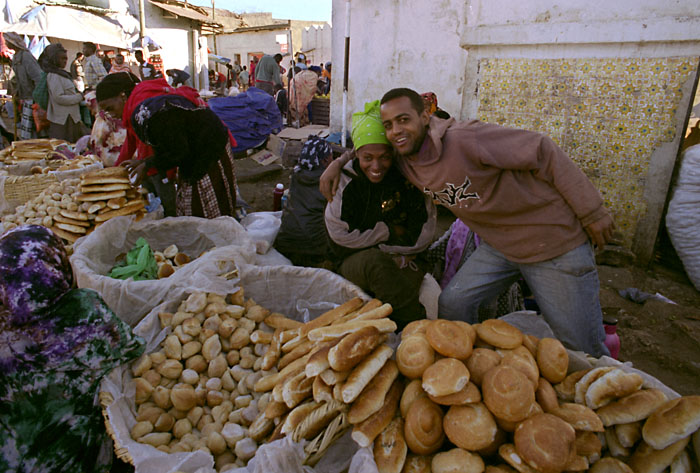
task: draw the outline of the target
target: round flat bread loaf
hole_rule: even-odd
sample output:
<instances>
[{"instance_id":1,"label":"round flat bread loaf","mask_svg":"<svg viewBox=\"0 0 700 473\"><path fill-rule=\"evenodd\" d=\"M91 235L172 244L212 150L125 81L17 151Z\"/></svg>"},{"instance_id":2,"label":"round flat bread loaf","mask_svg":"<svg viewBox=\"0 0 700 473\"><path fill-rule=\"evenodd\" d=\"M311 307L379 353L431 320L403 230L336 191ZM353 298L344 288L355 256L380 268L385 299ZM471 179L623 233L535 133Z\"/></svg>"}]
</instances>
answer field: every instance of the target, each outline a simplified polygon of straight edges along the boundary
<instances>
[{"instance_id":1,"label":"round flat bread loaf","mask_svg":"<svg viewBox=\"0 0 700 473\"><path fill-rule=\"evenodd\" d=\"M519 424L515 431L514 438L515 450L530 466L543 473L558 473L565 470L574 452L576 435L574 428L566 422L554 415L543 413L531 417Z\"/></svg>"},{"instance_id":2,"label":"round flat bread loaf","mask_svg":"<svg viewBox=\"0 0 700 473\"><path fill-rule=\"evenodd\" d=\"M439 450L443 443L445 437L443 427L443 413L441 408L426 397L420 397L411 404L407 413L405 421L405 440L411 452L420 455L429 455Z\"/></svg>"},{"instance_id":3,"label":"round flat bread loaf","mask_svg":"<svg viewBox=\"0 0 700 473\"><path fill-rule=\"evenodd\" d=\"M454 322L447 320L440 319L432 322L426 329L426 338L437 352L444 356L459 359L464 359L468 358L472 351L472 339L470 334L460 325Z\"/></svg>"},{"instance_id":4,"label":"round flat bread loaf","mask_svg":"<svg viewBox=\"0 0 700 473\"><path fill-rule=\"evenodd\" d=\"M513 349L521 345L523 340L523 335L520 330L504 321L499 319L487 319L477 326L477 332L479 339L495 347Z\"/></svg>"},{"instance_id":5,"label":"round flat bread loaf","mask_svg":"<svg viewBox=\"0 0 700 473\"><path fill-rule=\"evenodd\" d=\"M433 322L433 320L425 319L421 319L410 322L406 325L401 333L402 339L403 339L415 334L425 334L428 326Z\"/></svg>"},{"instance_id":6,"label":"round flat bread loaf","mask_svg":"<svg viewBox=\"0 0 700 473\"><path fill-rule=\"evenodd\" d=\"M409 409L411 404L417 399L421 397L426 397L427 395L422 387L422 380L417 379L410 382L405 388L400 401L400 411L401 415L405 418Z\"/></svg>"},{"instance_id":7,"label":"round flat bread loaf","mask_svg":"<svg viewBox=\"0 0 700 473\"><path fill-rule=\"evenodd\" d=\"M400 372L409 379L414 379L422 377L424 371L435 362L435 353L431 345L423 334L416 333L408 337L403 338L396 352L396 359Z\"/></svg>"},{"instance_id":8,"label":"round flat bread loaf","mask_svg":"<svg viewBox=\"0 0 700 473\"><path fill-rule=\"evenodd\" d=\"M603 432L605 430L602 422L596 413L591 409L583 405L572 403L563 403L558 407L551 410L550 413L560 418L573 426L576 430L581 431Z\"/></svg>"},{"instance_id":9,"label":"round flat bread loaf","mask_svg":"<svg viewBox=\"0 0 700 473\"><path fill-rule=\"evenodd\" d=\"M431 465L432 473L482 473L485 467L483 461L480 456L471 452L459 448L455 448L447 451L438 453L433 457Z\"/></svg>"},{"instance_id":10,"label":"round flat bread loaf","mask_svg":"<svg viewBox=\"0 0 700 473\"><path fill-rule=\"evenodd\" d=\"M610 457L605 457L600 459L593 464L589 470L589 473L634 473L632 469L628 465L621 461L617 459Z\"/></svg>"},{"instance_id":11,"label":"round flat bread loaf","mask_svg":"<svg viewBox=\"0 0 700 473\"><path fill-rule=\"evenodd\" d=\"M483 449L489 446L495 439L498 428L495 420L492 415L483 403L475 403L470 405L458 406L452 406L445 415L443 422L443 426L445 433L450 441L457 446L466 450L475 451Z\"/></svg>"},{"instance_id":12,"label":"round flat bread loaf","mask_svg":"<svg viewBox=\"0 0 700 473\"><path fill-rule=\"evenodd\" d=\"M536 401L543 408L544 412L549 412L553 409L559 406L557 395L551 384L544 378L539 378L536 393Z\"/></svg>"},{"instance_id":13,"label":"round flat bread loaf","mask_svg":"<svg viewBox=\"0 0 700 473\"><path fill-rule=\"evenodd\" d=\"M490 370L501 363L502 358L496 351L486 348L475 348L466 363L470 373L470 380L474 382L477 386L481 386L484 375Z\"/></svg>"},{"instance_id":14,"label":"round flat bread loaf","mask_svg":"<svg viewBox=\"0 0 700 473\"><path fill-rule=\"evenodd\" d=\"M537 364L543 377L551 383L558 383L564 380L567 373L569 362L568 354L564 346L559 340L552 338L542 338L537 345Z\"/></svg>"},{"instance_id":15,"label":"round flat bread loaf","mask_svg":"<svg viewBox=\"0 0 700 473\"><path fill-rule=\"evenodd\" d=\"M429 395L438 396L447 396L461 391L467 384L469 380L469 372L463 362L453 358L444 358L439 360L425 370L422 377L422 384L423 388Z\"/></svg>"},{"instance_id":16,"label":"round flat bread loaf","mask_svg":"<svg viewBox=\"0 0 700 473\"><path fill-rule=\"evenodd\" d=\"M477 386L473 382L468 382L464 388L458 392L450 395L442 396L435 396L427 395L431 400L437 404L450 406L457 405L461 405L473 403L481 401L481 394Z\"/></svg>"},{"instance_id":17,"label":"round flat bread loaf","mask_svg":"<svg viewBox=\"0 0 700 473\"><path fill-rule=\"evenodd\" d=\"M403 469L401 473L431 473L431 456L417 455L410 453L407 456Z\"/></svg>"},{"instance_id":18,"label":"round flat bread loaf","mask_svg":"<svg viewBox=\"0 0 700 473\"><path fill-rule=\"evenodd\" d=\"M532 384L524 374L512 367L499 365L486 373L482 385L482 394L485 404L496 417L512 422L517 422L526 418L535 402L535 390Z\"/></svg>"}]
</instances>

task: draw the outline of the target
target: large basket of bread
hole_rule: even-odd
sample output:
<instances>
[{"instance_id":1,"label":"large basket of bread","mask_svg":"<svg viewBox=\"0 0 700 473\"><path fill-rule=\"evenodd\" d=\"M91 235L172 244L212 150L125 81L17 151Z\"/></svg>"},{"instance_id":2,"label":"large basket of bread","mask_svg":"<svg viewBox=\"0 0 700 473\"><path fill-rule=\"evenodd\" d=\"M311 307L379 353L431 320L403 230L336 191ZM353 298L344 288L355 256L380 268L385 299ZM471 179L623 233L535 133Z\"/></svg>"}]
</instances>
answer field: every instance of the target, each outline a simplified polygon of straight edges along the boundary
<instances>
[{"instance_id":1,"label":"large basket of bread","mask_svg":"<svg viewBox=\"0 0 700 473\"><path fill-rule=\"evenodd\" d=\"M349 403L334 398L332 385L324 382L320 374L339 374L328 365L328 352L344 363L373 365L362 372L370 377L379 358L386 360L394 351L385 345L387 334L397 327L386 316L388 307L367 297L360 289L338 276L325 270L287 266L244 266L240 270L240 281L231 284L228 295L196 290L175 290L173 299L156 308L143 319L134 330L148 341L146 353L129 366L117 369L102 382L102 400L111 403L106 409L108 423L121 457L134 464L137 472L156 471L227 471L245 466L265 444L288 441L302 445L299 462L309 464L317 462L333 442L350 427L348 419ZM373 335L363 354L346 352L347 347L337 349L357 327L370 328ZM309 368L318 374L307 377Z\"/></svg>"}]
</instances>

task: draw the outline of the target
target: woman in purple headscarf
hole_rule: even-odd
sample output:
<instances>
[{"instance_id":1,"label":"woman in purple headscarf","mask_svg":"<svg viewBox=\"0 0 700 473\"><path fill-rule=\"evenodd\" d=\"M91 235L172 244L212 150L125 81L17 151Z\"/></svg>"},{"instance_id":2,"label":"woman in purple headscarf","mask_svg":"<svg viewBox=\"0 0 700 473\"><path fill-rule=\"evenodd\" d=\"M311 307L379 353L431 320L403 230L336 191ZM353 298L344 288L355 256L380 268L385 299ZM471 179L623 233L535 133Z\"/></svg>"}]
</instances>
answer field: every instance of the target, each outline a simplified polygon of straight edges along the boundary
<instances>
[{"instance_id":1,"label":"woman in purple headscarf","mask_svg":"<svg viewBox=\"0 0 700 473\"><path fill-rule=\"evenodd\" d=\"M100 380L114 368L139 356L144 351L144 341L132 333L128 325L117 318L95 291L84 289L73 289L73 275L63 243L55 234L42 226L27 225L8 231L0 237L0 472L107 472L111 465L111 446L97 401L97 392Z\"/></svg>"}]
</instances>

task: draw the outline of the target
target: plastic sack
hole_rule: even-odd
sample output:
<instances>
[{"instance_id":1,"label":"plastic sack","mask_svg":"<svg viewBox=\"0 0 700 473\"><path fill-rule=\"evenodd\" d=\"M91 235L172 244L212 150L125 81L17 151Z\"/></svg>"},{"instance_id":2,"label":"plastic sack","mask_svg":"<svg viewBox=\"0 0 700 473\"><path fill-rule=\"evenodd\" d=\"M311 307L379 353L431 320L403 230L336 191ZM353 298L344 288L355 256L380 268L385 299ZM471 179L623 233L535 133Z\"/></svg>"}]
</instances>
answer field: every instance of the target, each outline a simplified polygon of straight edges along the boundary
<instances>
[{"instance_id":1,"label":"plastic sack","mask_svg":"<svg viewBox=\"0 0 700 473\"><path fill-rule=\"evenodd\" d=\"M680 259L689 278L697 290L700 290L700 214L698 210L700 206L700 145L695 145L686 149L682 156L682 162L677 183L667 211L666 224L671 241Z\"/></svg>"},{"instance_id":2,"label":"plastic sack","mask_svg":"<svg viewBox=\"0 0 700 473\"><path fill-rule=\"evenodd\" d=\"M255 257L254 244L243 227L232 217L220 217L212 220L194 217L181 217L135 222L133 216L110 219L86 237L80 239L74 246L74 253L71 259L78 287L95 289L119 318L133 326L154 307L164 301L173 288L197 285L213 292L229 287L229 281L222 275L236 270L238 264L252 262ZM158 280L138 281L113 279L107 275L114 265L117 256L132 249L139 237L143 237L155 251L161 251L173 244L177 245L180 251L188 255L192 261L181 267L170 277Z\"/></svg>"},{"instance_id":3,"label":"plastic sack","mask_svg":"<svg viewBox=\"0 0 700 473\"><path fill-rule=\"evenodd\" d=\"M274 212L252 212L245 216L240 222L255 242L257 254L265 254L273 245L281 225L281 221L282 211Z\"/></svg>"},{"instance_id":4,"label":"plastic sack","mask_svg":"<svg viewBox=\"0 0 700 473\"><path fill-rule=\"evenodd\" d=\"M334 273L321 269L290 266L266 266L244 265L239 268L239 281L227 281L214 290L207 286L177 287L170 292L166 301L153 309L135 327L134 332L144 338L147 343L146 353L154 352L172 329L161 329L158 313L162 311L175 311L180 303L192 292L215 292L223 295L235 292L240 286L244 289L246 298L252 298L259 304L272 311L282 313L291 318L305 322L354 297L370 300L368 296L356 286ZM132 440L129 432L135 424L134 401L135 391L129 366L125 365L112 371L102 382L100 391L110 392L114 400L106 410L118 444L127 449L134 462L136 473L171 473L177 471L189 473L214 473L212 455L201 451L166 454L152 447ZM336 466L344 463L346 468L354 451L342 438L329 448L326 455L317 466L324 469L294 468L295 462L300 463L302 445L282 440L260 447L256 455L249 464L250 469L237 469L244 472L285 473L294 472L319 473L343 471ZM337 462L328 463L326 458L338 458ZM328 456L333 449L335 456Z\"/></svg>"}]
</instances>

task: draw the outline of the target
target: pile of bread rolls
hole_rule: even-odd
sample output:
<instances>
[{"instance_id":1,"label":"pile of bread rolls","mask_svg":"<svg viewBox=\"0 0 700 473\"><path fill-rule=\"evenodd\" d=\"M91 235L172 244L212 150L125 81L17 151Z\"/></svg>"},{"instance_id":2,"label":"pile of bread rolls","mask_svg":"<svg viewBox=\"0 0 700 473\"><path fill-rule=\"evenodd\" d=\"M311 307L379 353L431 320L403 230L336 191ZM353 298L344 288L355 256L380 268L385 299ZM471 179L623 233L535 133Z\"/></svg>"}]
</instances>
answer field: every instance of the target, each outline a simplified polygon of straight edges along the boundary
<instances>
[{"instance_id":1,"label":"pile of bread rolls","mask_svg":"<svg viewBox=\"0 0 700 473\"><path fill-rule=\"evenodd\" d=\"M265 354L263 368L277 363L278 372L261 378L254 386L255 392L271 392L271 398L263 415L275 426L270 441L288 435L295 441L310 440L306 448L307 464L314 464L333 440L340 436L352 422L355 426L352 437L369 446L376 435L370 433L380 425L385 425L392 417L387 415L386 403L397 403L402 387L397 380L398 370L392 358L393 350L386 344L387 334L396 331L397 325L387 317L392 311L391 306L375 299L365 303L359 298L354 298L305 324L285 319L266 319L265 323L275 329L269 351Z\"/></svg>"},{"instance_id":2,"label":"pile of bread rolls","mask_svg":"<svg viewBox=\"0 0 700 473\"><path fill-rule=\"evenodd\" d=\"M167 278L171 275L178 269L191 262L190 256L180 251L176 244L174 244L169 246L162 251L154 251L154 258L158 266L158 271L157 275L159 279Z\"/></svg>"},{"instance_id":3,"label":"pile of bread rolls","mask_svg":"<svg viewBox=\"0 0 700 473\"><path fill-rule=\"evenodd\" d=\"M696 457L700 446L700 396L690 396L669 401L660 390L644 388L641 376L617 368L607 367L568 374L568 353L558 340L524 335L516 328L496 318L476 325L444 320L412 322L404 330L396 355L398 370L408 381L398 398L389 392L387 403L395 411L375 438L363 439L362 446L373 440L374 457L380 472L480 473L487 472L555 473L565 471L659 473L671 465L673 472L692 472L688 447L692 434Z\"/></svg>"},{"instance_id":4,"label":"pile of bread rolls","mask_svg":"<svg viewBox=\"0 0 700 473\"><path fill-rule=\"evenodd\" d=\"M134 188L130 183L124 167L113 167L83 174L80 179L67 179L51 185L36 197L25 204L17 207L14 213L2 216L3 229L8 230L23 224L42 225L50 229L70 245L79 238L86 235L106 221L117 216L135 214L140 218L145 214L145 203L143 197L144 189Z\"/></svg>"}]
</instances>

